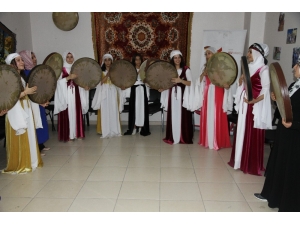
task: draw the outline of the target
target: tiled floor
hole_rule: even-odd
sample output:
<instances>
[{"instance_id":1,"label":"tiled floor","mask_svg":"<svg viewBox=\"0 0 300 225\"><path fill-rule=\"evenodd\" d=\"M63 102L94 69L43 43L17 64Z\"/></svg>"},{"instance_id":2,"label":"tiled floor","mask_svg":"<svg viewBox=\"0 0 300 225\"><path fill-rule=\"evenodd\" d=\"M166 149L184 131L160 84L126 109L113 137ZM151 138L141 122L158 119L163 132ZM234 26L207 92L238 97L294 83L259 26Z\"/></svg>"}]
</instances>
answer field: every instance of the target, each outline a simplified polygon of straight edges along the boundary
<instances>
[{"instance_id":1,"label":"tiled floor","mask_svg":"<svg viewBox=\"0 0 300 225\"><path fill-rule=\"evenodd\" d=\"M222 149L218 151L205 149L197 144L199 131L195 131L194 145L167 145L162 140L164 135L161 131L160 126L151 126L151 135L147 137L138 135L117 137L109 139L102 139L96 133L96 125L92 125L86 129L86 139L65 143L57 142L57 133L50 131L50 140L45 144L52 149L43 157L44 166L31 173L20 175L0 174L0 211L7 212L33 211L56 212L78 211L99 212L142 212L167 212L171 211L188 212L252 212L274 212L278 209L270 209L265 202L261 202L254 197L253 193L261 191L265 178L246 174L227 165L232 149ZM6 166L6 155L2 140L0 146L0 170ZM269 147L265 145L265 164L269 154Z\"/></svg>"}]
</instances>

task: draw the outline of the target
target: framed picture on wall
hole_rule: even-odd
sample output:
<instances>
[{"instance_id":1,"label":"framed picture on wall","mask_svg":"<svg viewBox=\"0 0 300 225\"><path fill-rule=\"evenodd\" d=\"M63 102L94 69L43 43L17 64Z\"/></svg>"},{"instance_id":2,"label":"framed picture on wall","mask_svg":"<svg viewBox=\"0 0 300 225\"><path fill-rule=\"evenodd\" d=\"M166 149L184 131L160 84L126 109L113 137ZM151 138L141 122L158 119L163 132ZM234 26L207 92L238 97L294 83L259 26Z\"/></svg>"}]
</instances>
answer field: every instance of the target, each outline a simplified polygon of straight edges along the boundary
<instances>
[{"instance_id":1,"label":"framed picture on wall","mask_svg":"<svg viewBox=\"0 0 300 225\"><path fill-rule=\"evenodd\" d=\"M279 18L279 22L278 31L283 31L284 27L284 21L285 13L281 12L280 13Z\"/></svg>"},{"instance_id":2,"label":"framed picture on wall","mask_svg":"<svg viewBox=\"0 0 300 225\"><path fill-rule=\"evenodd\" d=\"M298 28L293 28L295 29L288 29L287 34L287 39L286 43L289 44L291 44L296 43L297 29Z\"/></svg>"},{"instance_id":3,"label":"framed picture on wall","mask_svg":"<svg viewBox=\"0 0 300 225\"><path fill-rule=\"evenodd\" d=\"M5 59L8 54L13 53L16 51L16 34L15 34L11 31L3 24L0 21L0 59Z\"/></svg>"},{"instance_id":4,"label":"framed picture on wall","mask_svg":"<svg viewBox=\"0 0 300 225\"><path fill-rule=\"evenodd\" d=\"M292 69L294 67L298 60L298 58L300 54L300 47L295 47L297 48L293 48L293 52L292 65Z\"/></svg>"},{"instance_id":5,"label":"framed picture on wall","mask_svg":"<svg viewBox=\"0 0 300 225\"><path fill-rule=\"evenodd\" d=\"M274 47L273 54L273 59L278 60L280 60L281 48L282 47Z\"/></svg>"}]
</instances>

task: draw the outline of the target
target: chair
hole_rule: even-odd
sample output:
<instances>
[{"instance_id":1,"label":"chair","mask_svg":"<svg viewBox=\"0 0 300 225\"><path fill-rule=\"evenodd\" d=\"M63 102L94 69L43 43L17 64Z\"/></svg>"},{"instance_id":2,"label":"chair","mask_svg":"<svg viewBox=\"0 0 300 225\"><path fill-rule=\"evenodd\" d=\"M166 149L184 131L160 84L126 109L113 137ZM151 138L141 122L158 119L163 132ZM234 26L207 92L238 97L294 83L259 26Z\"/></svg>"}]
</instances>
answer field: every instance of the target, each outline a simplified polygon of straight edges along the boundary
<instances>
[{"instance_id":1,"label":"chair","mask_svg":"<svg viewBox=\"0 0 300 225\"><path fill-rule=\"evenodd\" d=\"M162 131L164 131L164 115L163 108L161 108L161 105L160 100L161 94L158 90L152 89L150 89L150 97L148 103L149 103L148 107L149 111L149 115L151 116L156 113L159 112L161 112L161 121Z\"/></svg>"},{"instance_id":2,"label":"chair","mask_svg":"<svg viewBox=\"0 0 300 225\"><path fill-rule=\"evenodd\" d=\"M233 131L235 135L236 130L236 126L238 118L238 115L235 109L234 108L235 104L233 104L233 108L231 112L233 113L227 115L228 125L229 134L231 133L229 132L233 129L235 130Z\"/></svg>"},{"instance_id":3,"label":"chair","mask_svg":"<svg viewBox=\"0 0 300 225\"><path fill-rule=\"evenodd\" d=\"M49 105L45 107L46 115L47 116L49 116L52 124L52 131L56 131L54 123L54 114L53 116L54 108L54 104L50 104ZM53 100L54 102L54 94L53 97L48 101L51 103Z\"/></svg>"},{"instance_id":4,"label":"chair","mask_svg":"<svg viewBox=\"0 0 300 225\"><path fill-rule=\"evenodd\" d=\"M2 115L4 116L0 116L0 140L4 139L4 146L3 146L4 148L6 143L5 130L5 116L7 115Z\"/></svg>"}]
</instances>

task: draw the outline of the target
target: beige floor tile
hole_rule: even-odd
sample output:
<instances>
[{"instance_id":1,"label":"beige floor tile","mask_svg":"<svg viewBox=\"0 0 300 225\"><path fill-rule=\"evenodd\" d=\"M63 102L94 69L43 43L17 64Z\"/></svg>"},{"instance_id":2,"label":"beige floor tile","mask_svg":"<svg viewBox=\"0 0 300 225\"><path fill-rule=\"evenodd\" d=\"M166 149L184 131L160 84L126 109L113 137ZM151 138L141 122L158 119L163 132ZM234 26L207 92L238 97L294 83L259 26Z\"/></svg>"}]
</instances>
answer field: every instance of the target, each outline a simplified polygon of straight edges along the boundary
<instances>
[{"instance_id":1,"label":"beige floor tile","mask_svg":"<svg viewBox=\"0 0 300 225\"><path fill-rule=\"evenodd\" d=\"M106 166L115 167L127 167L129 162L130 156L131 155L102 155L99 159L96 165L96 167L108 167Z\"/></svg>"},{"instance_id":2,"label":"beige floor tile","mask_svg":"<svg viewBox=\"0 0 300 225\"><path fill-rule=\"evenodd\" d=\"M235 183L217 183L219 184L213 183L199 183L200 188L200 192L203 200L220 201L245 201L245 199L238 187Z\"/></svg>"},{"instance_id":3,"label":"beige floor tile","mask_svg":"<svg viewBox=\"0 0 300 225\"><path fill-rule=\"evenodd\" d=\"M111 181L86 181L80 192L77 197L78 198L102 198L117 199L117 198L119 194L122 183L123 182Z\"/></svg>"},{"instance_id":4,"label":"beige floor tile","mask_svg":"<svg viewBox=\"0 0 300 225\"><path fill-rule=\"evenodd\" d=\"M187 168L193 168L193 165L190 157L181 157L172 156L168 157L161 157L161 166L162 168L165 167Z\"/></svg>"},{"instance_id":5,"label":"beige floor tile","mask_svg":"<svg viewBox=\"0 0 300 225\"><path fill-rule=\"evenodd\" d=\"M187 168L161 168L161 182L197 182L196 177L194 170L195 169Z\"/></svg>"},{"instance_id":6,"label":"beige floor tile","mask_svg":"<svg viewBox=\"0 0 300 225\"><path fill-rule=\"evenodd\" d=\"M67 161L70 157L69 155L47 155L42 158L44 165L44 167L53 166L63 166Z\"/></svg>"},{"instance_id":7,"label":"beige floor tile","mask_svg":"<svg viewBox=\"0 0 300 225\"><path fill-rule=\"evenodd\" d=\"M84 183L84 181L79 181L71 180L67 181L57 180L50 180L37 195L36 197L47 198L75 198L81 189Z\"/></svg>"},{"instance_id":8,"label":"beige floor tile","mask_svg":"<svg viewBox=\"0 0 300 225\"><path fill-rule=\"evenodd\" d=\"M239 188L244 196L247 202L261 202L261 200L257 199L254 195L254 193L259 193L261 192L263 187L263 183L239 183L237 184Z\"/></svg>"},{"instance_id":9,"label":"beige floor tile","mask_svg":"<svg viewBox=\"0 0 300 225\"><path fill-rule=\"evenodd\" d=\"M251 208L253 212L278 212L278 208L272 208L268 207L268 202L264 202L260 201L258 202L248 202L248 203Z\"/></svg>"},{"instance_id":10,"label":"beige floor tile","mask_svg":"<svg viewBox=\"0 0 300 225\"><path fill-rule=\"evenodd\" d=\"M2 173L0 171L0 183L2 179L3 180L14 180L17 176L22 175L24 174L16 174Z\"/></svg>"},{"instance_id":11,"label":"beige floor tile","mask_svg":"<svg viewBox=\"0 0 300 225\"><path fill-rule=\"evenodd\" d=\"M34 172L18 176L16 176L15 180L19 179L30 180L49 180L58 172L61 167L57 166L50 167L50 166L45 168L44 167L40 168L37 168Z\"/></svg>"},{"instance_id":12,"label":"beige floor tile","mask_svg":"<svg viewBox=\"0 0 300 225\"><path fill-rule=\"evenodd\" d=\"M124 179L125 173L127 168L125 167L95 167L89 176L88 181L123 181Z\"/></svg>"},{"instance_id":13,"label":"beige floor tile","mask_svg":"<svg viewBox=\"0 0 300 225\"><path fill-rule=\"evenodd\" d=\"M32 199L33 198L17 197L4 197L2 196L0 204L0 212L21 212L24 208Z\"/></svg>"},{"instance_id":14,"label":"beige floor tile","mask_svg":"<svg viewBox=\"0 0 300 225\"><path fill-rule=\"evenodd\" d=\"M78 147L79 146L64 146L66 147L58 146L54 146L47 145L47 147L49 146L50 148L51 149L47 151L43 151L47 156L50 155L72 155L77 151Z\"/></svg>"},{"instance_id":15,"label":"beige floor tile","mask_svg":"<svg viewBox=\"0 0 300 225\"><path fill-rule=\"evenodd\" d=\"M160 156L131 156L128 166L129 167L156 167L160 168L160 160L161 160Z\"/></svg>"},{"instance_id":16,"label":"beige floor tile","mask_svg":"<svg viewBox=\"0 0 300 225\"><path fill-rule=\"evenodd\" d=\"M71 212L113 212L116 201L115 199L96 199L76 198L72 204L68 211Z\"/></svg>"},{"instance_id":17,"label":"beige floor tile","mask_svg":"<svg viewBox=\"0 0 300 225\"><path fill-rule=\"evenodd\" d=\"M160 168L146 167L128 167L125 176L124 181L142 181L155 182L159 182L160 180Z\"/></svg>"},{"instance_id":18,"label":"beige floor tile","mask_svg":"<svg viewBox=\"0 0 300 225\"><path fill-rule=\"evenodd\" d=\"M12 182L12 179L0 179L0 190L11 182ZM0 191L0 195L1 197L1 193Z\"/></svg>"},{"instance_id":19,"label":"beige floor tile","mask_svg":"<svg viewBox=\"0 0 300 225\"><path fill-rule=\"evenodd\" d=\"M1 189L1 196L4 197L33 197L47 184L48 180L29 180L17 179L19 180L14 180Z\"/></svg>"},{"instance_id":20,"label":"beige floor tile","mask_svg":"<svg viewBox=\"0 0 300 225\"><path fill-rule=\"evenodd\" d=\"M69 166L86 167L84 166L90 167L94 167L98 161L100 157L100 155L72 155L67 161L64 166L66 167Z\"/></svg>"},{"instance_id":21,"label":"beige floor tile","mask_svg":"<svg viewBox=\"0 0 300 225\"><path fill-rule=\"evenodd\" d=\"M197 144L196 144L189 146L189 152L191 157L203 157L208 158L219 157L218 151L206 148Z\"/></svg>"},{"instance_id":22,"label":"beige floor tile","mask_svg":"<svg viewBox=\"0 0 300 225\"><path fill-rule=\"evenodd\" d=\"M82 146L84 147L79 147L75 153L74 152L74 156L77 155L81 156L84 155L98 156L102 155L104 151L106 148L106 146Z\"/></svg>"},{"instance_id":23,"label":"beige floor tile","mask_svg":"<svg viewBox=\"0 0 300 225\"><path fill-rule=\"evenodd\" d=\"M118 199L144 199L159 200L159 182L123 182L120 193Z\"/></svg>"},{"instance_id":24,"label":"beige floor tile","mask_svg":"<svg viewBox=\"0 0 300 225\"><path fill-rule=\"evenodd\" d=\"M136 140L135 145L137 147L160 147L161 145L161 141L159 139L153 140L151 142L151 138L150 140L146 140L146 139L144 140Z\"/></svg>"},{"instance_id":25,"label":"beige floor tile","mask_svg":"<svg viewBox=\"0 0 300 225\"><path fill-rule=\"evenodd\" d=\"M112 141L111 139L107 146L107 148L113 148L117 147L122 148L131 148L135 146L135 141L132 140L118 139L118 137L114 137Z\"/></svg>"},{"instance_id":26,"label":"beige floor tile","mask_svg":"<svg viewBox=\"0 0 300 225\"><path fill-rule=\"evenodd\" d=\"M228 171L232 174L232 175L236 183L264 183L265 179L265 177L263 176L258 176L249 174L245 174L240 170L236 170L232 169Z\"/></svg>"},{"instance_id":27,"label":"beige floor tile","mask_svg":"<svg viewBox=\"0 0 300 225\"><path fill-rule=\"evenodd\" d=\"M176 145L172 144L173 145L165 143L162 139L161 141L161 149L167 148L171 148L171 149L179 151L180 150L188 150L188 144L174 144ZM166 135L163 135L163 139L165 136Z\"/></svg>"},{"instance_id":28,"label":"beige floor tile","mask_svg":"<svg viewBox=\"0 0 300 225\"><path fill-rule=\"evenodd\" d=\"M179 148L162 147L161 150L161 155L162 159L164 157L190 157L190 152L189 154L188 148L183 148L179 149Z\"/></svg>"},{"instance_id":29,"label":"beige floor tile","mask_svg":"<svg viewBox=\"0 0 300 225\"><path fill-rule=\"evenodd\" d=\"M165 182L160 184L160 200L202 200L201 197L199 188L198 183L193 183L173 182L175 183L169 182Z\"/></svg>"},{"instance_id":30,"label":"beige floor tile","mask_svg":"<svg viewBox=\"0 0 300 225\"><path fill-rule=\"evenodd\" d=\"M74 167L64 166L56 173L52 179L53 180L76 180L78 181L82 180L86 180L89 176L91 172L93 169L93 167Z\"/></svg>"},{"instance_id":31,"label":"beige floor tile","mask_svg":"<svg viewBox=\"0 0 300 225\"><path fill-rule=\"evenodd\" d=\"M145 200L137 199L133 200L129 199L118 199L114 210L116 212L159 212L159 201L157 200Z\"/></svg>"},{"instance_id":32,"label":"beige floor tile","mask_svg":"<svg viewBox=\"0 0 300 225\"><path fill-rule=\"evenodd\" d=\"M160 147L139 147L135 146L133 149L132 153L130 154L133 156L160 156Z\"/></svg>"},{"instance_id":33,"label":"beige floor tile","mask_svg":"<svg viewBox=\"0 0 300 225\"><path fill-rule=\"evenodd\" d=\"M226 162L228 162L231 156L231 154L232 148L226 148L224 149L220 149L218 152L221 158Z\"/></svg>"},{"instance_id":34,"label":"beige floor tile","mask_svg":"<svg viewBox=\"0 0 300 225\"><path fill-rule=\"evenodd\" d=\"M234 183L234 178L233 180L232 176L226 168L225 169L221 168L198 168L200 169L195 169L195 171L198 183L199 182L208 182L225 183Z\"/></svg>"},{"instance_id":35,"label":"beige floor tile","mask_svg":"<svg viewBox=\"0 0 300 225\"><path fill-rule=\"evenodd\" d=\"M185 200L177 201L161 200L160 203L160 211L163 212L205 212L205 209L202 201L187 201Z\"/></svg>"},{"instance_id":36,"label":"beige floor tile","mask_svg":"<svg viewBox=\"0 0 300 225\"><path fill-rule=\"evenodd\" d=\"M243 202L235 201L237 202L231 201L203 201L207 212L252 212L252 211L247 202Z\"/></svg>"},{"instance_id":37,"label":"beige floor tile","mask_svg":"<svg viewBox=\"0 0 300 225\"><path fill-rule=\"evenodd\" d=\"M103 155L131 155L132 151L133 151L133 147L119 146L108 146L103 153Z\"/></svg>"},{"instance_id":38,"label":"beige floor tile","mask_svg":"<svg viewBox=\"0 0 300 225\"><path fill-rule=\"evenodd\" d=\"M225 169L227 168L226 165L223 160L219 157L212 157L206 158L202 157L200 158L196 157L192 157L192 161L194 168L220 168Z\"/></svg>"},{"instance_id":39,"label":"beige floor tile","mask_svg":"<svg viewBox=\"0 0 300 225\"><path fill-rule=\"evenodd\" d=\"M22 210L25 212L67 212L69 208L74 200L75 199L56 198L35 198ZM44 203L46 202L47 204Z\"/></svg>"}]
</instances>

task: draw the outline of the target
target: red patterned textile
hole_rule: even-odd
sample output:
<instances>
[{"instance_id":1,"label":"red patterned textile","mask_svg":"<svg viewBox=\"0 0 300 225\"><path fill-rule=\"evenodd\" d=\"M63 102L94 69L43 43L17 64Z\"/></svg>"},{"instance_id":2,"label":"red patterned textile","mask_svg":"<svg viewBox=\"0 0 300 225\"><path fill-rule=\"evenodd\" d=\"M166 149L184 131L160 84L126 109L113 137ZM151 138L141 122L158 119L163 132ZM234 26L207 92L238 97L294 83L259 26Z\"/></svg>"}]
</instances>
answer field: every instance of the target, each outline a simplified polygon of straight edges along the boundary
<instances>
[{"instance_id":1,"label":"red patterned textile","mask_svg":"<svg viewBox=\"0 0 300 225\"><path fill-rule=\"evenodd\" d=\"M96 12L92 14L94 47L96 59L100 60L104 54L109 53L116 59L122 59L131 60L131 57L136 53L142 54L145 59L152 58L157 58L168 61L169 59L170 52L175 49L179 49L182 53L185 61L189 61L190 39L190 22L192 13L172 12L127 12L123 13L119 12Z\"/></svg>"}]
</instances>

